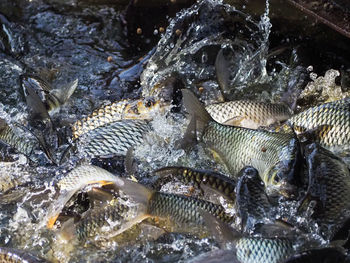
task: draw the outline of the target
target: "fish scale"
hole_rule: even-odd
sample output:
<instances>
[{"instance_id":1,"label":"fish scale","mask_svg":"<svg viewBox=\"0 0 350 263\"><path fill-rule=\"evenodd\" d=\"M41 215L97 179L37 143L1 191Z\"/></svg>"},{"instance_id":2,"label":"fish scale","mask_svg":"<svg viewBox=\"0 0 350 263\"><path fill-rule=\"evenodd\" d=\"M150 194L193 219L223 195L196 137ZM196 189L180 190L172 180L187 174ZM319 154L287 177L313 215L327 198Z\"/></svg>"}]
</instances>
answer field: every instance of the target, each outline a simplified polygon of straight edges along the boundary
<instances>
[{"instance_id":1,"label":"fish scale","mask_svg":"<svg viewBox=\"0 0 350 263\"><path fill-rule=\"evenodd\" d=\"M315 129L317 130L316 139L321 145L327 148L338 147L346 148L350 146L350 98L331 102L310 108L290 118L288 121L295 129L297 133Z\"/></svg>"},{"instance_id":2,"label":"fish scale","mask_svg":"<svg viewBox=\"0 0 350 263\"><path fill-rule=\"evenodd\" d=\"M107 227L110 226L110 223L117 223L117 221L125 221L126 214L129 212L129 207L125 205L121 204L117 202L113 202L106 206L92 211L84 216L75 226L75 233L77 237L80 241L84 240L97 234L99 229L105 226Z\"/></svg>"},{"instance_id":3,"label":"fish scale","mask_svg":"<svg viewBox=\"0 0 350 263\"><path fill-rule=\"evenodd\" d=\"M142 143L144 139L144 134L150 131L150 127L147 121L143 120L123 120L97 128L89 133L88 133L81 146L82 146L81 151L89 156L97 156L120 155L125 155L128 149L131 147Z\"/></svg>"},{"instance_id":4,"label":"fish scale","mask_svg":"<svg viewBox=\"0 0 350 263\"><path fill-rule=\"evenodd\" d=\"M346 164L336 156L327 150L315 144L307 145L306 152L306 157L308 161L309 177L309 184L308 193L312 199L316 199L317 203L317 208L313 215L318 221L329 223L333 223L340 220L344 215L345 212L350 211L350 172Z\"/></svg>"},{"instance_id":5,"label":"fish scale","mask_svg":"<svg viewBox=\"0 0 350 263\"><path fill-rule=\"evenodd\" d=\"M6 127L0 128L0 140L9 145L15 149L19 152L29 157L33 153L35 149L37 149L38 142L33 139L29 139L28 137L25 137L17 135L11 127L6 124L5 123Z\"/></svg>"},{"instance_id":6,"label":"fish scale","mask_svg":"<svg viewBox=\"0 0 350 263\"><path fill-rule=\"evenodd\" d=\"M294 254L295 252L292 241L286 238L270 238L248 237L241 237L236 242L237 258L243 263L267 263L265 262L274 263L278 263L283 262Z\"/></svg>"},{"instance_id":7,"label":"fish scale","mask_svg":"<svg viewBox=\"0 0 350 263\"><path fill-rule=\"evenodd\" d=\"M232 223L234 219L234 217L226 213L224 208L220 205L215 204L204 200L186 196L182 195L178 195L159 192L155 192L152 196L149 202L148 213L153 216L165 217L169 217L178 223L190 223L203 224L204 222L202 215L200 213L200 209L208 212L217 218L223 221L223 222Z\"/></svg>"},{"instance_id":8,"label":"fish scale","mask_svg":"<svg viewBox=\"0 0 350 263\"><path fill-rule=\"evenodd\" d=\"M211 145L215 145L215 149L219 149L220 155L225 156L227 165L232 175L235 176L245 165L250 165L256 168L259 172L259 174L265 183L269 181L268 175L267 174L268 170L282 160L292 160L296 159L296 151L297 149L296 140L292 134L274 133L266 131L249 129L237 127L230 127L222 125L215 122L210 122L202 137L203 141L211 147Z\"/></svg>"},{"instance_id":9,"label":"fish scale","mask_svg":"<svg viewBox=\"0 0 350 263\"><path fill-rule=\"evenodd\" d=\"M102 107L94 111L88 116L82 119L75 122L72 127L73 138L77 138L86 133L104 125L118 121L122 119L150 119L152 112L160 111L161 109L159 103L145 102L147 101L141 100L132 101L126 100L121 100Z\"/></svg>"},{"instance_id":10,"label":"fish scale","mask_svg":"<svg viewBox=\"0 0 350 263\"><path fill-rule=\"evenodd\" d=\"M291 112L289 108L282 104L274 104L255 101L241 100L236 101L230 101L222 103L214 104L206 106L206 109L213 119L218 122L222 124L227 123L237 126L248 127L243 124L243 120L248 120L252 122L250 128L257 128L260 126L268 126L276 122L281 121L287 120L291 116Z\"/></svg>"}]
</instances>

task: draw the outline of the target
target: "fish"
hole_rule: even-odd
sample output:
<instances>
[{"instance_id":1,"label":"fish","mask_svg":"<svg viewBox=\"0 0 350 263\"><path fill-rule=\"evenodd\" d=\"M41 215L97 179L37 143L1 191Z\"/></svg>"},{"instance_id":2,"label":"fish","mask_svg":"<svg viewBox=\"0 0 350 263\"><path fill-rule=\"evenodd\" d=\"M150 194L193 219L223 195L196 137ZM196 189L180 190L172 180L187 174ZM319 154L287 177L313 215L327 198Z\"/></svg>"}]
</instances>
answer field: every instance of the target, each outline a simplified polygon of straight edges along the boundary
<instances>
[{"instance_id":1,"label":"fish","mask_svg":"<svg viewBox=\"0 0 350 263\"><path fill-rule=\"evenodd\" d=\"M212 203L208 201L193 197L177 194L173 194L160 192L149 189L138 183L123 178L119 178L122 180L122 184L117 183L116 187L127 195L137 203L145 208L145 215L149 217L157 217L169 219L176 224L184 226L192 225L197 226L202 226L204 222L202 217L199 211L200 209L206 211L224 222L231 223L235 221L235 216L230 214L226 213L224 208L220 205Z\"/></svg>"},{"instance_id":2,"label":"fish","mask_svg":"<svg viewBox=\"0 0 350 263\"><path fill-rule=\"evenodd\" d=\"M134 207L128 206L114 200L112 200L108 205L94 209L85 213L81 219L76 223L74 223L73 219L70 219L64 223L59 231L59 236L65 240L68 241L75 239L82 242L97 235L107 237L115 236L125 231L128 221L132 220L131 216L137 215L137 209ZM108 228L108 231L104 231L102 230ZM139 220L142 221L143 217Z\"/></svg>"},{"instance_id":3,"label":"fish","mask_svg":"<svg viewBox=\"0 0 350 263\"><path fill-rule=\"evenodd\" d=\"M341 222L345 220L346 213L350 211L350 172L348 166L337 156L328 150L315 143L305 146L305 155L307 162L308 172L309 176L307 193L301 203L299 210L302 211L305 206L312 200L316 201L316 205L313 212L312 217L318 222L325 225L334 224L341 224Z\"/></svg>"},{"instance_id":4,"label":"fish","mask_svg":"<svg viewBox=\"0 0 350 263\"><path fill-rule=\"evenodd\" d=\"M345 151L350 149L350 98L343 99L319 105L308 109L291 117L286 123L291 126L298 135L302 134L306 132L310 132L314 133L314 139L322 146L334 152Z\"/></svg>"},{"instance_id":5,"label":"fish","mask_svg":"<svg viewBox=\"0 0 350 263\"><path fill-rule=\"evenodd\" d=\"M204 211L200 211L205 221L205 225L209 228L213 236L223 245L229 248L236 256L239 262L244 263L263 263L267 262L272 263L279 263L284 262L296 253L300 251L300 247L296 245L295 240L289 235L267 237L257 236L252 236L244 235L235 230L225 223L221 221Z\"/></svg>"},{"instance_id":6,"label":"fish","mask_svg":"<svg viewBox=\"0 0 350 263\"><path fill-rule=\"evenodd\" d=\"M268 197L265 192L264 184L261 180L257 170L252 167L246 167L241 170L239 174L239 178L236 189L236 201L235 205L240 219L242 228L248 229L253 227L256 223L260 222L269 218L269 212L271 205Z\"/></svg>"},{"instance_id":7,"label":"fish","mask_svg":"<svg viewBox=\"0 0 350 263\"><path fill-rule=\"evenodd\" d=\"M81 154L92 157L108 157L112 156L121 155L125 156L129 148L136 146L144 142L144 135L150 131L151 127L147 120L123 120L111 123L95 129L90 132L85 136L80 138L76 143Z\"/></svg>"},{"instance_id":8,"label":"fish","mask_svg":"<svg viewBox=\"0 0 350 263\"><path fill-rule=\"evenodd\" d=\"M216 122L227 125L237 126L254 129L257 129L262 126L269 126L275 123L284 121L290 118L292 114L291 110L287 106L283 104L279 104L260 102L256 101L242 100L235 101L230 101L221 103L213 104L206 106L207 111Z\"/></svg>"},{"instance_id":9,"label":"fish","mask_svg":"<svg viewBox=\"0 0 350 263\"><path fill-rule=\"evenodd\" d=\"M0 262L3 263L45 263L50 262L42 258L36 256L28 252L21 250L13 248L4 247L0 247Z\"/></svg>"},{"instance_id":10,"label":"fish","mask_svg":"<svg viewBox=\"0 0 350 263\"><path fill-rule=\"evenodd\" d=\"M261 178L270 194L277 192L286 196L291 196L295 190L296 179L294 175L297 170L297 165L299 158L299 144L295 135L291 133L282 133L228 126L220 124L214 121L193 93L188 90L182 90L183 94L183 103L187 111L192 117L191 122L195 121L195 131L186 132L185 137L191 134L204 143L206 147L216 154L219 158L227 167L232 177L236 178L239 171L245 166L250 165L257 169Z\"/></svg>"},{"instance_id":11,"label":"fish","mask_svg":"<svg viewBox=\"0 0 350 263\"><path fill-rule=\"evenodd\" d=\"M34 153L35 151L40 149L39 144L35 137L31 136L23 136L23 135L19 133L21 127L17 127L19 128L18 130L13 127L10 127L6 121L6 120L0 118L0 141L1 141L13 148L20 153L24 154L26 157L34 159Z\"/></svg>"},{"instance_id":12,"label":"fish","mask_svg":"<svg viewBox=\"0 0 350 263\"><path fill-rule=\"evenodd\" d=\"M99 127L124 119L142 119L151 120L153 116L151 116L157 112L161 112L165 110L165 106L159 101L154 102L149 100L138 99L140 100L129 101L131 100L123 100L115 102L97 109L89 115L81 120L77 120L72 126L72 131L73 139L76 139L85 134Z\"/></svg>"},{"instance_id":13,"label":"fish","mask_svg":"<svg viewBox=\"0 0 350 263\"><path fill-rule=\"evenodd\" d=\"M59 190L59 195L57 199L51 206L48 213L47 220L47 228L52 229L60 213L65 205L74 194L88 185L97 184L101 186L109 184L113 184L121 180L116 176L103 169L96 166L85 164L83 164L78 166L71 171L59 180L56 185Z\"/></svg>"},{"instance_id":14,"label":"fish","mask_svg":"<svg viewBox=\"0 0 350 263\"><path fill-rule=\"evenodd\" d=\"M34 94L30 91L34 91L39 97L45 108L41 110L43 112L47 111L48 113L53 112L67 101L71 96L74 92L78 85L78 79L75 80L62 86L57 88L53 88L50 84L41 78L37 76L31 75L21 75L21 83L27 102ZM27 103L30 107L35 106L29 103Z\"/></svg>"},{"instance_id":15,"label":"fish","mask_svg":"<svg viewBox=\"0 0 350 263\"><path fill-rule=\"evenodd\" d=\"M236 197L235 188L237 183L232 179L222 174L213 171L205 170L194 169L185 167L165 167L155 170L153 173L154 175L162 177L169 175L173 176L185 183L193 183L197 188L202 189L206 186L216 191L220 194L223 195L231 201L235 201Z\"/></svg>"}]
</instances>

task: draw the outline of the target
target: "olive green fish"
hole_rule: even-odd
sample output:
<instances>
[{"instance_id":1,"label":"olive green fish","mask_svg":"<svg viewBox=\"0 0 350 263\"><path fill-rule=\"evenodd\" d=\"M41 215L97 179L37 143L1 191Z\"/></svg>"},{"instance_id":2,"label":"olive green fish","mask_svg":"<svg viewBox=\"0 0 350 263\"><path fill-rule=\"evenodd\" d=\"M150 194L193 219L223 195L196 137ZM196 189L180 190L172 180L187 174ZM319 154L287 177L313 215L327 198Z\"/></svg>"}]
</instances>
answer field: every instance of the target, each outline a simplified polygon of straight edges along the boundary
<instances>
[{"instance_id":1,"label":"olive green fish","mask_svg":"<svg viewBox=\"0 0 350 263\"><path fill-rule=\"evenodd\" d=\"M238 126L247 128L256 129L262 126L268 126L275 123L284 121L291 117L292 112L286 105L282 104L275 104L255 101L243 100L238 100L236 101L230 101L222 103L214 104L206 106L206 109L213 119L219 123L227 125Z\"/></svg>"},{"instance_id":2,"label":"olive green fish","mask_svg":"<svg viewBox=\"0 0 350 263\"><path fill-rule=\"evenodd\" d=\"M225 164L233 177L236 177L238 172L245 166L250 165L257 169L261 178L269 191L279 191L281 194L288 195L295 190L293 186L294 180L294 175L298 158L299 146L297 138L291 133L279 133L260 130L256 130L239 127L226 126L215 122L206 111L194 94L187 90L183 90L183 99L186 110L191 114L192 118L189 127L193 126L192 122L195 122L196 132L197 137L210 149L214 151Z\"/></svg>"},{"instance_id":3,"label":"olive green fish","mask_svg":"<svg viewBox=\"0 0 350 263\"><path fill-rule=\"evenodd\" d=\"M0 141L1 141L17 150L18 152L23 154L29 158L33 158L34 151L40 149L38 141L33 137L24 136L18 133L14 128L9 126L4 119L0 119Z\"/></svg>"},{"instance_id":4,"label":"olive green fish","mask_svg":"<svg viewBox=\"0 0 350 263\"><path fill-rule=\"evenodd\" d=\"M218 192L234 202L236 198L235 189L236 185L235 181L230 178L219 173L213 171L201 170L183 167L164 167L153 172L155 175L163 177L164 176L171 175L178 178L180 180L185 183L192 183L198 188L203 190L203 187L206 186Z\"/></svg>"},{"instance_id":5,"label":"olive green fish","mask_svg":"<svg viewBox=\"0 0 350 263\"><path fill-rule=\"evenodd\" d=\"M333 151L334 150L350 150L350 98L340 100L331 102L310 108L302 112L291 117L288 122L294 129L296 133L301 133L310 132L314 133L315 140L322 146Z\"/></svg>"},{"instance_id":6,"label":"olive green fish","mask_svg":"<svg viewBox=\"0 0 350 263\"><path fill-rule=\"evenodd\" d=\"M215 217L218 218L224 222L231 223L234 221L235 217L225 212L225 210L222 206L200 199L183 195L166 193L153 191L140 184L121 178L120 179L124 182L121 184L117 183L117 187L127 195L128 195L137 203L145 207L145 214L152 217L170 218L174 223L187 225L192 224L200 226L204 223L202 215L200 214L200 210L206 211Z\"/></svg>"},{"instance_id":7,"label":"olive green fish","mask_svg":"<svg viewBox=\"0 0 350 263\"><path fill-rule=\"evenodd\" d=\"M338 157L333 154L329 151L321 147L315 143L306 146L305 153L308 167L309 179L309 184L307 194L302 205L307 205L311 199L316 200L316 206L314 209L313 217L319 222L327 224L337 223L340 224L344 220L345 213L350 211L350 171L346 164Z\"/></svg>"},{"instance_id":8,"label":"olive green fish","mask_svg":"<svg viewBox=\"0 0 350 263\"><path fill-rule=\"evenodd\" d=\"M41 263L50 262L46 260L33 255L28 252L22 250L11 248L4 247L0 247L0 262L3 263Z\"/></svg>"},{"instance_id":9,"label":"olive green fish","mask_svg":"<svg viewBox=\"0 0 350 263\"><path fill-rule=\"evenodd\" d=\"M131 216L136 217L138 213L136 207L131 207L120 203L114 198L108 205L94 209L85 213L82 218L75 225L72 218L65 222L59 232L60 237L64 238L66 240L71 240L75 238L80 241L84 241L97 235L105 237L110 237L115 236L127 229L126 225L133 226L129 223L128 225L128 220L133 221L136 225L136 223ZM141 221L145 218L139 218L139 221ZM106 231L102 231L102 229L109 229Z\"/></svg>"},{"instance_id":10,"label":"olive green fish","mask_svg":"<svg viewBox=\"0 0 350 263\"><path fill-rule=\"evenodd\" d=\"M136 101L124 100L118 101L102 107L94 111L88 116L82 119L75 122L72 127L73 138L76 139L82 135L87 133L101 126L118 121L124 119L152 119L152 115L156 112L162 111L164 108L160 102L155 102L143 100L134 100Z\"/></svg>"},{"instance_id":11,"label":"olive green fish","mask_svg":"<svg viewBox=\"0 0 350 263\"><path fill-rule=\"evenodd\" d=\"M47 221L47 227L51 229L54 225L59 214L69 200L75 193L83 188L88 185L95 184L103 185L116 183L117 182L122 183L118 177L99 167L91 165L80 165L71 171L60 180L56 183L59 189L59 196L57 200L53 203L49 210Z\"/></svg>"},{"instance_id":12,"label":"olive green fish","mask_svg":"<svg viewBox=\"0 0 350 263\"><path fill-rule=\"evenodd\" d=\"M207 226L218 241L226 245L231 243L234 246L230 249L234 251L237 258L241 263L282 263L300 250L300 246L296 246L296 243L294 239L288 235L281 237L276 236L270 237L246 236L233 229L223 222L204 211L200 211L203 217Z\"/></svg>"},{"instance_id":13,"label":"olive green fish","mask_svg":"<svg viewBox=\"0 0 350 263\"><path fill-rule=\"evenodd\" d=\"M128 149L139 144L143 143L144 139L144 135L151 130L150 126L146 120L122 120L116 122L104 125L93 130L86 134L86 136L79 138L78 143L78 148L81 153L93 157L106 157L118 155L126 155Z\"/></svg>"}]
</instances>

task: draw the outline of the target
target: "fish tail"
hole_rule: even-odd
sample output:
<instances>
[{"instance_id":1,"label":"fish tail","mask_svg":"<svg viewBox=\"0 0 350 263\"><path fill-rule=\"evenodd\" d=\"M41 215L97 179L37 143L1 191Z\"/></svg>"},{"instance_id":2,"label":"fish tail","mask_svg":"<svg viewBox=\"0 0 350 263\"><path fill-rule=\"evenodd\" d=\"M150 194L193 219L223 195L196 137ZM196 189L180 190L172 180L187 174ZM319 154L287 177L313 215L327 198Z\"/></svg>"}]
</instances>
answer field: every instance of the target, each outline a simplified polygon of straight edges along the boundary
<instances>
[{"instance_id":1,"label":"fish tail","mask_svg":"<svg viewBox=\"0 0 350 263\"><path fill-rule=\"evenodd\" d=\"M119 182L118 180L116 183L117 188L133 199L136 203L140 205L142 209L146 212L148 209L149 201L152 197L154 193L154 191L150 189L149 189L141 184L122 178L121 177Z\"/></svg>"},{"instance_id":2,"label":"fish tail","mask_svg":"<svg viewBox=\"0 0 350 263\"><path fill-rule=\"evenodd\" d=\"M58 236L62 239L64 240L69 241L75 238L76 228L75 223L74 225L74 220L75 219L71 218L70 219L63 223L63 224L58 233Z\"/></svg>"},{"instance_id":3,"label":"fish tail","mask_svg":"<svg viewBox=\"0 0 350 263\"><path fill-rule=\"evenodd\" d=\"M200 137L204 130L207 126L209 122L213 120L209 113L206 110L204 106L193 93L188 90L184 89L182 89L183 99L183 103L185 107L187 112L189 113L191 117L191 121L186 132L184 140L188 139L189 135L190 136L196 135Z\"/></svg>"},{"instance_id":4,"label":"fish tail","mask_svg":"<svg viewBox=\"0 0 350 263\"><path fill-rule=\"evenodd\" d=\"M204 220L206 226L210 232L220 244L223 247L226 243L231 242L233 242L242 237L242 234L237 231L233 229L227 224L218 219L214 216L208 212L203 210L204 209L200 209L200 213Z\"/></svg>"},{"instance_id":5,"label":"fish tail","mask_svg":"<svg viewBox=\"0 0 350 263\"><path fill-rule=\"evenodd\" d=\"M57 98L57 99L61 105L65 103L71 96L74 92L77 87L78 83L78 79L75 79L75 80L59 88L52 90L51 95L52 95Z\"/></svg>"}]
</instances>

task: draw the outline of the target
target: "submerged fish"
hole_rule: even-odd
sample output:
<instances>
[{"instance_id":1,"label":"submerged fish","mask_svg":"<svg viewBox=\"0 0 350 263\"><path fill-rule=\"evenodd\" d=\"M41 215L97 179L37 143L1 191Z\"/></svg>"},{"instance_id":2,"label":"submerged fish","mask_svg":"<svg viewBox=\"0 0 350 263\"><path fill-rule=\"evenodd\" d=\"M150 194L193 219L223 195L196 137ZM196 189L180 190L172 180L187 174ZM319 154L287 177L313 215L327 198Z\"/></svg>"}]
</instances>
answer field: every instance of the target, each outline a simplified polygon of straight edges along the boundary
<instances>
[{"instance_id":1,"label":"submerged fish","mask_svg":"<svg viewBox=\"0 0 350 263\"><path fill-rule=\"evenodd\" d=\"M117 182L122 183L119 178L105 170L96 166L90 165L80 165L71 171L59 181L58 181L57 185L59 189L59 195L58 199L54 202L49 210L48 217L47 227L51 229L54 225L59 214L65 205L69 200L75 193L83 188L88 185L95 184L103 185L116 183Z\"/></svg>"},{"instance_id":2,"label":"submerged fish","mask_svg":"<svg viewBox=\"0 0 350 263\"><path fill-rule=\"evenodd\" d=\"M75 90L78 84L78 79L75 80L65 85L58 88L53 89L50 84L45 81L37 76L27 75L23 75L21 79L22 81L22 85L27 101L28 101L27 97L33 96L32 91L33 91L37 94L44 105L47 112L49 112L59 107L65 103L71 96ZM28 105L31 106L36 106L34 105Z\"/></svg>"},{"instance_id":3,"label":"submerged fish","mask_svg":"<svg viewBox=\"0 0 350 263\"><path fill-rule=\"evenodd\" d=\"M315 140L320 143L320 145L331 150L338 150L338 148L348 150L350 149L350 98L340 100L331 102L310 108L298 114L291 117L288 122L294 129L296 133L301 133L310 132L314 133Z\"/></svg>"},{"instance_id":4,"label":"submerged fish","mask_svg":"<svg viewBox=\"0 0 350 263\"><path fill-rule=\"evenodd\" d=\"M82 119L75 122L72 127L73 138L75 139L88 132L104 125L108 124L124 119L151 119L153 114L160 111L164 109L159 102L152 103L152 101L138 100L133 101L125 100L121 100L113 103L102 107L94 111L88 116Z\"/></svg>"},{"instance_id":5,"label":"submerged fish","mask_svg":"<svg viewBox=\"0 0 350 263\"><path fill-rule=\"evenodd\" d=\"M212 233L221 243L232 244L230 248L237 258L242 263L283 263L300 249L296 244L292 237L284 235L280 237L264 237L246 236L236 231L224 223L218 220L207 212L203 211L201 213L204 218L205 223Z\"/></svg>"},{"instance_id":6,"label":"submerged fish","mask_svg":"<svg viewBox=\"0 0 350 263\"><path fill-rule=\"evenodd\" d=\"M204 223L202 215L200 214L200 210L206 211L215 217L225 222L230 223L234 221L235 217L225 212L225 210L222 206L200 199L183 195L166 193L153 191L140 184L121 178L122 184L117 183L117 187L141 206L144 206L144 211L145 215L153 217L170 218L174 223L187 225L191 224L200 226Z\"/></svg>"},{"instance_id":7,"label":"submerged fish","mask_svg":"<svg viewBox=\"0 0 350 263\"><path fill-rule=\"evenodd\" d=\"M333 154L329 151L314 143L307 146L305 152L308 167L309 179L309 184L307 194L302 205L307 205L310 200L316 200L316 206L314 209L313 217L318 221L327 225L336 223L340 225L344 218L346 212L350 212L350 171L346 164L338 157Z\"/></svg>"},{"instance_id":8,"label":"submerged fish","mask_svg":"<svg viewBox=\"0 0 350 263\"><path fill-rule=\"evenodd\" d=\"M283 194L288 195L293 191L294 175L296 168L299 150L298 142L294 135L289 133L277 133L260 130L254 130L245 128L226 126L213 121L211 117L206 111L194 94L187 90L183 90L183 97L185 108L192 116L191 122L195 122L196 134L204 144L216 154L227 166L232 176L236 176L240 169L248 165L255 167L259 172L261 178L269 190L277 190ZM190 123L189 127L194 125Z\"/></svg>"},{"instance_id":9,"label":"submerged fish","mask_svg":"<svg viewBox=\"0 0 350 263\"><path fill-rule=\"evenodd\" d=\"M235 189L236 185L235 181L228 177L214 171L200 170L190 168L182 167L165 167L152 172L158 176L162 176L171 175L176 177L185 183L191 183L195 184L197 188L202 189L205 187L208 187L216 191L225 196L233 201L236 199Z\"/></svg>"},{"instance_id":10,"label":"submerged fish","mask_svg":"<svg viewBox=\"0 0 350 263\"><path fill-rule=\"evenodd\" d=\"M206 106L206 109L213 119L219 123L227 125L238 126L247 128L256 129L262 126L268 126L275 123L287 120L292 114L290 109L286 105L282 104L274 104L255 101L243 100L239 100L237 101L230 101L222 103L214 104Z\"/></svg>"},{"instance_id":11,"label":"submerged fish","mask_svg":"<svg viewBox=\"0 0 350 263\"><path fill-rule=\"evenodd\" d=\"M14 249L15 248L0 247L0 262L3 263L42 263L49 262L46 260L33 255L28 252L22 250Z\"/></svg>"},{"instance_id":12,"label":"submerged fish","mask_svg":"<svg viewBox=\"0 0 350 263\"><path fill-rule=\"evenodd\" d=\"M23 154L29 158L33 158L34 151L40 149L39 144L39 142L33 137L24 136L19 134L14 128L9 126L4 119L0 119L0 141L1 141L17 150L19 152Z\"/></svg>"}]
</instances>

